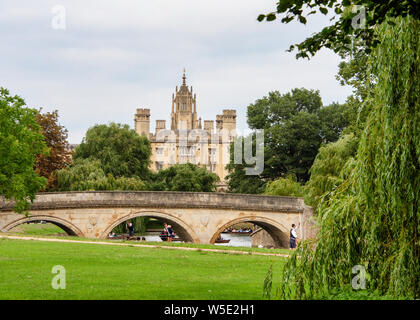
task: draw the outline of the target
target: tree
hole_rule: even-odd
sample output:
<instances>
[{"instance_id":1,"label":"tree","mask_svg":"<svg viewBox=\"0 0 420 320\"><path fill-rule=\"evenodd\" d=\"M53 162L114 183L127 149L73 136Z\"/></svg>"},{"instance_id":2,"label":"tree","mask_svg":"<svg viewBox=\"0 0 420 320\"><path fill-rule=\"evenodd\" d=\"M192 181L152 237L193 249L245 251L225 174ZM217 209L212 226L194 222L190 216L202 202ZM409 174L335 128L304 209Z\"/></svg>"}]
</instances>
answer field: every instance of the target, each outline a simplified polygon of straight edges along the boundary
<instances>
[{"instance_id":1,"label":"tree","mask_svg":"<svg viewBox=\"0 0 420 320\"><path fill-rule=\"evenodd\" d=\"M75 150L74 159L85 159L89 158L99 160L102 168L105 174L111 174L115 177L138 177L142 179L147 179L149 172L149 166L151 151L150 143L146 137L138 135L134 130L130 129L128 125L124 125L113 123L107 125L96 125L88 130L85 137L82 142Z\"/></svg>"},{"instance_id":2,"label":"tree","mask_svg":"<svg viewBox=\"0 0 420 320\"><path fill-rule=\"evenodd\" d=\"M323 107L319 91L310 90L301 88L282 95L279 91L272 92L248 107L248 124L251 129L264 129L264 171L258 176L246 176L244 172L246 165L233 163L233 159L231 155L231 162L227 167L229 171L229 191L234 192L259 193L264 191L267 182L290 175L296 176L298 182L305 183L309 178L309 170L322 143L336 141L347 126L354 121L355 113L351 105L335 103L329 106Z\"/></svg>"},{"instance_id":3,"label":"tree","mask_svg":"<svg viewBox=\"0 0 420 320\"><path fill-rule=\"evenodd\" d=\"M410 16L396 18L377 26L377 37L381 42L374 50L369 62L378 80L376 85L365 102L370 105L370 110L354 161L349 160L346 164L348 178L337 186L331 193L328 201L320 206L319 215L320 226L316 241L304 243L291 258L285 267L282 276L282 283L294 284L293 288L287 285L282 285L283 297L314 297L350 284L352 266L363 265L369 275L368 288L390 296L418 298L420 281L420 268L418 263L420 256L420 241L419 237L420 217L419 207L420 191L420 150L419 146L420 100L420 40L420 21Z\"/></svg>"},{"instance_id":4,"label":"tree","mask_svg":"<svg viewBox=\"0 0 420 320\"><path fill-rule=\"evenodd\" d=\"M55 187L57 182L55 178L54 172L67 166L71 161L71 154L68 150L68 142L67 140L68 134L66 129L58 123L58 111L49 112L42 114L40 109L36 116L36 120L42 130L43 135L49 151L49 155L38 155L36 159L35 168L36 173L41 176L47 178L47 183L46 190L53 190Z\"/></svg>"},{"instance_id":5,"label":"tree","mask_svg":"<svg viewBox=\"0 0 420 320\"><path fill-rule=\"evenodd\" d=\"M216 184L220 179L217 175L209 171L205 168L189 163L184 164L176 164L155 174L149 187L151 190L158 191L173 191L196 192L212 192L216 191Z\"/></svg>"},{"instance_id":6,"label":"tree","mask_svg":"<svg viewBox=\"0 0 420 320\"><path fill-rule=\"evenodd\" d=\"M302 197L304 194L303 189L301 184L296 181L296 177L290 175L285 178L280 178L268 183L264 192L265 195L283 196L298 197Z\"/></svg>"},{"instance_id":7,"label":"tree","mask_svg":"<svg viewBox=\"0 0 420 320\"><path fill-rule=\"evenodd\" d=\"M368 70L369 66L368 62L369 56L364 50L365 47L360 44L356 43L350 48L346 48L340 51L339 54L342 60L339 65L339 70L336 78L342 86L347 85L353 87L353 96L357 101L361 103L366 99L370 92L374 87L376 80L373 73Z\"/></svg>"},{"instance_id":8,"label":"tree","mask_svg":"<svg viewBox=\"0 0 420 320\"><path fill-rule=\"evenodd\" d=\"M23 99L18 96L10 96L9 91L0 87L0 194L7 199L11 199L15 201L14 211L21 213L29 208L29 203L35 199L36 193L44 188L46 184L46 179L38 176L34 169L35 162L37 155L48 155L48 150L40 127L36 121L36 110L25 107L25 103Z\"/></svg>"},{"instance_id":9,"label":"tree","mask_svg":"<svg viewBox=\"0 0 420 320\"><path fill-rule=\"evenodd\" d=\"M284 15L280 22L288 23L296 19L301 23L306 24L308 17L318 11L325 15L332 12L336 14L331 20L338 20L333 24L323 28L321 32L316 33L299 44L291 45L289 51L298 48L297 58L309 58L309 54L313 56L317 52L323 47L331 49L338 53L344 49L345 50L352 46L353 41L358 41L364 44L364 52L369 53L379 43L378 36L374 29L374 27L382 23L394 24L394 20L388 18L410 16L416 19L420 19L420 5L418 1L414 0L406 0L402 1L398 0L384 1L360 0L327 0L325 1L313 0L291 1L289 0L278 0L276 11L266 14L262 14L257 17L259 21L275 21L278 15Z\"/></svg>"},{"instance_id":10,"label":"tree","mask_svg":"<svg viewBox=\"0 0 420 320\"><path fill-rule=\"evenodd\" d=\"M242 159L240 164L234 164L234 147L236 143L242 143L242 150L244 150L244 140L239 137L231 144L230 149L230 161L226 167L229 172L226 178L228 186L228 192L234 193L249 194L259 194L263 193L265 189L266 181L259 175L246 175L246 168L252 167L252 165L247 165L244 158L244 156L242 153ZM253 149L255 152L255 139L253 139Z\"/></svg>"},{"instance_id":11,"label":"tree","mask_svg":"<svg viewBox=\"0 0 420 320\"><path fill-rule=\"evenodd\" d=\"M112 174L105 174L100 161L91 159L76 159L74 163L63 169L56 171L57 186L56 191L90 191L113 190L145 190L146 186L144 182L138 178L120 177L115 178Z\"/></svg>"},{"instance_id":12,"label":"tree","mask_svg":"<svg viewBox=\"0 0 420 320\"><path fill-rule=\"evenodd\" d=\"M310 170L310 179L306 184L304 188L305 194L305 203L317 210L321 202L327 202L332 192L348 179L348 174L354 161L357 151L359 140L360 139L353 134L345 135L337 141L325 145L320 148L315 160Z\"/></svg>"}]
</instances>

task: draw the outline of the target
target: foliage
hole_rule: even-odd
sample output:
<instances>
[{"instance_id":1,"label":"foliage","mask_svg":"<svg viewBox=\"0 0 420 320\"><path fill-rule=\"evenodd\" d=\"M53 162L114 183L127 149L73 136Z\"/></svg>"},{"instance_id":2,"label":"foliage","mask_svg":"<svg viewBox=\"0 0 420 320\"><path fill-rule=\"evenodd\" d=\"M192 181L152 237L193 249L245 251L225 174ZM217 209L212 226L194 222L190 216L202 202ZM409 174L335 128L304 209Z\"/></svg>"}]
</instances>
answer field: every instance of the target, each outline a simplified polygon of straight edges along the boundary
<instances>
[{"instance_id":1,"label":"foliage","mask_svg":"<svg viewBox=\"0 0 420 320\"><path fill-rule=\"evenodd\" d=\"M265 195L288 196L295 197L303 197L304 194L302 185L296 181L296 178L291 175L285 178L280 178L268 183L264 192Z\"/></svg>"},{"instance_id":2,"label":"foliage","mask_svg":"<svg viewBox=\"0 0 420 320\"><path fill-rule=\"evenodd\" d=\"M127 125L123 125L114 123L107 125L96 125L88 130L82 143L75 149L74 159L85 159L90 158L98 160L105 174L111 174L115 177L138 177L142 179L148 178L149 172L148 166L150 161L151 149L150 144L147 138L139 135Z\"/></svg>"},{"instance_id":3,"label":"foliage","mask_svg":"<svg viewBox=\"0 0 420 320\"><path fill-rule=\"evenodd\" d=\"M306 184L304 188L305 194L305 203L317 209L321 201L327 201L331 193L345 181L348 179L349 168L345 165L353 163L357 150L359 139L352 134L347 135L345 135L336 142L330 143L325 145L320 148L316 158L310 170L311 175L310 179Z\"/></svg>"},{"instance_id":4,"label":"foliage","mask_svg":"<svg viewBox=\"0 0 420 320\"><path fill-rule=\"evenodd\" d=\"M270 265L265 278L263 286L263 299L271 300L272 294L272 288L273 270L272 265Z\"/></svg>"},{"instance_id":5,"label":"foliage","mask_svg":"<svg viewBox=\"0 0 420 320\"><path fill-rule=\"evenodd\" d=\"M15 201L14 211L21 213L29 208L29 202L34 200L36 193L44 188L46 183L46 179L38 176L34 170L35 160L38 155L44 155L48 154L48 149L45 143L40 127L36 121L36 110L25 107L25 103L23 99L18 96L10 96L8 90L0 87L0 195Z\"/></svg>"},{"instance_id":6,"label":"foliage","mask_svg":"<svg viewBox=\"0 0 420 320\"><path fill-rule=\"evenodd\" d=\"M247 165L244 158L243 153L241 164L234 164L234 145L237 143L242 143L242 150L244 150L244 140L239 137L231 144L230 151L230 162L226 167L230 173L226 176L228 187L228 192L244 194L260 194L264 192L266 183L260 176L256 175L246 175L246 171L245 171L247 167L252 167L252 165ZM253 139L253 148L255 152L255 139Z\"/></svg>"},{"instance_id":7,"label":"foliage","mask_svg":"<svg viewBox=\"0 0 420 320\"><path fill-rule=\"evenodd\" d=\"M376 81L375 76L368 70L369 66L368 62L369 56L363 49L365 47L355 42L352 47L346 50L342 50L339 54L342 60L339 64L339 70L336 78L342 86L347 85L353 87L353 96L358 102L362 103L366 99L373 88Z\"/></svg>"},{"instance_id":8,"label":"foliage","mask_svg":"<svg viewBox=\"0 0 420 320\"><path fill-rule=\"evenodd\" d=\"M316 241L307 242L298 248L285 267L282 278L282 297L306 298L327 295L333 290L351 284L351 268L356 265L365 265L368 274L367 289L392 296L418 298L420 277L419 259L420 253L419 173L420 145L419 137L420 75L420 22L410 17L395 19L378 27L379 46L375 49L369 63L378 80L375 88L367 101L371 109L359 145L355 161L346 165L349 169L349 177L332 192L328 201L321 205L319 213L320 228Z\"/></svg>"},{"instance_id":9,"label":"foliage","mask_svg":"<svg viewBox=\"0 0 420 320\"><path fill-rule=\"evenodd\" d=\"M71 161L71 155L69 151L67 151L68 146L68 142L67 140L68 134L66 129L58 123L58 111L48 112L42 114L40 109L36 116L36 120L42 130L43 135L49 151L49 155L38 155L36 159L35 168L36 173L41 176L47 178L47 183L46 190L53 190L57 182L55 178L54 172L67 166Z\"/></svg>"},{"instance_id":10,"label":"foliage","mask_svg":"<svg viewBox=\"0 0 420 320\"><path fill-rule=\"evenodd\" d=\"M152 176L149 188L150 190L159 191L173 191L196 192L212 192L216 191L216 184L220 179L217 175L209 171L205 168L189 163L184 164L176 164L166 169L160 171Z\"/></svg>"},{"instance_id":11,"label":"foliage","mask_svg":"<svg viewBox=\"0 0 420 320\"><path fill-rule=\"evenodd\" d=\"M149 217L137 217L135 218L130 220L133 224L135 234L143 234L146 232L147 228L147 224L150 219ZM126 225L129 221L125 221L114 228L112 231L117 234L121 234L128 233L128 230Z\"/></svg>"},{"instance_id":12,"label":"foliage","mask_svg":"<svg viewBox=\"0 0 420 320\"><path fill-rule=\"evenodd\" d=\"M356 112L352 105L334 103L328 106L323 106L319 92L302 88L293 90L289 93L281 94L277 91L271 92L265 97L248 106L248 123L251 129L264 129L264 171L258 176L246 176L244 171L247 164L234 164L232 154L230 164L226 167L229 171L229 188L230 192L253 193L260 193L264 191L267 182L289 175L294 175L300 183L306 182L309 178L309 170L312 165L321 144L336 141L347 126L354 122Z\"/></svg>"},{"instance_id":13,"label":"foliage","mask_svg":"<svg viewBox=\"0 0 420 320\"><path fill-rule=\"evenodd\" d=\"M120 190L145 190L146 186L144 182L138 178L120 177L115 178L111 173L106 175L99 160L83 159L76 159L73 164L56 172L57 180L57 191L81 191Z\"/></svg>"},{"instance_id":14,"label":"foliage","mask_svg":"<svg viewBox=\"0 0 420 320\"><path fill-rule=\"evenodd\" d=\"M297 58L309 58L309 54L313 56L318 51L324 47L332 49L336 52L348 49L351 46L354 39L364 44L366 53L370 53L371 49L379 43L377 35L374 31L374 27L384 22L392 25L394 21L386 18L410 15L416 19L420 19L420 5L418 1L412 0L396 0L384 1L362 0L327 0L323 1L315 0L302 0L300 1L278 0L276 12L259 15L258 20L261 21L265 20L272 21L276 19L278 14L284 15L280 22L288 23L296 19L301 23L306 24L308 17L318 11L325 15L329 13L337 14L331 20L338 20L333 24L323 28L322 31L315 34L298 44L292 45L288 51L298 48ZM363 6L365 13L364 17L361 17L362 12L358 11L356 6ZM354 22L365 24L365 26L355 27Z\"/></svg>"}]
</instances>

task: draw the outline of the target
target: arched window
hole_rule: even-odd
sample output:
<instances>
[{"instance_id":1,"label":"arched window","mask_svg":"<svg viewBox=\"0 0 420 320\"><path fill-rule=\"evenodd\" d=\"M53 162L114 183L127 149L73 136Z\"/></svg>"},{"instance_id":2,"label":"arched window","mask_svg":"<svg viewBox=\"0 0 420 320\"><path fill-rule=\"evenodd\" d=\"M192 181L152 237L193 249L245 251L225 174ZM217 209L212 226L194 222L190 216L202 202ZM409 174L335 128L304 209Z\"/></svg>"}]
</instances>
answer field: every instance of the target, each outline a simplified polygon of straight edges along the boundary
<instances>
[{"instance_id":1,"label":"arched window","mask_svg":"<svg viewBox=\"0 0 420 320\"><path fill-rule=\"evenodd\" d=\"M182 106L182 111L186 111L186 103L183 103Z\"/></svg>"}]
</instances>

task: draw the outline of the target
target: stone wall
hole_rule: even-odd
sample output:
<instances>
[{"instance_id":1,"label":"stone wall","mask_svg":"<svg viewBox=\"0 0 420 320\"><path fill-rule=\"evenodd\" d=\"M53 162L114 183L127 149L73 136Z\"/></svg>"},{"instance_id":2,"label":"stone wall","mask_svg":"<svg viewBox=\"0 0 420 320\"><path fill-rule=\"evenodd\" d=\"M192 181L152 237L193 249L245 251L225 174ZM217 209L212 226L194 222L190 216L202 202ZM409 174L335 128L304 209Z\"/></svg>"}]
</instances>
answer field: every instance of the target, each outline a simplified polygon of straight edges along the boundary
<instances>
[{"instance_id":1,"label":"stone wall","mask_svg":"<svg viewBox=\"0 0 420 320\"><path fill-rule=\"evenodd\" d=\"M209 208L264 211L278 211L285 212L304 213L305 206L301 198L271 196L249 195L218 193L173 192L123 191L103 191L99 192L93 191L89 192L42 193L38 194L35 200L31 205L31 209L83 208L92 207L130 207L137 206L151 208ZM0 211L7 211L13 208L13 202L0 200Z\"/></svg>"}]
</instances>

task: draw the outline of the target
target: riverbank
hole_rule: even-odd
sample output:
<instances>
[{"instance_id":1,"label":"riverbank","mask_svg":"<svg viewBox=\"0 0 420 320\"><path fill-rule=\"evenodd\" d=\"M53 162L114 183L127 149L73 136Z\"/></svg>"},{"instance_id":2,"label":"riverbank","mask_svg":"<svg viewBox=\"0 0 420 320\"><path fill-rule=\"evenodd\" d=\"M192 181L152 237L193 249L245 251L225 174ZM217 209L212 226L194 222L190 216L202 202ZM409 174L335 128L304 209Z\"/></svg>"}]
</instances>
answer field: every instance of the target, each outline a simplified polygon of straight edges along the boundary
<instances>
[{"instance_id":1,"label":"riverbank","mask_svg":"<svg viewBox=\"0 0 420 320\"><path fill-rule=\"evenodd\" d=\"M89 239L74 237L63 237L59 238L52 236L47 237L45 236L23 236L16 234L15 235L0 233L0 239L21 240L37 241L69 243L75 243L99 245L109 245L124 246L146 248L153 248L175 250L197 251L210 252L229 254L259 255L266 256L275 256L288 258L290 250L282 249L265 249L266 250L273 250L273 252L264 252L259 248L231 247L218 247L214 245L206 245L186 243L151 242L128 241L120 240L111 240Z\"/></svg>"}]
</instances>

